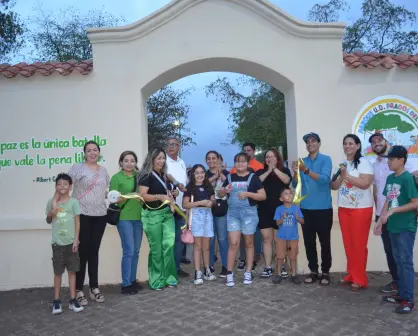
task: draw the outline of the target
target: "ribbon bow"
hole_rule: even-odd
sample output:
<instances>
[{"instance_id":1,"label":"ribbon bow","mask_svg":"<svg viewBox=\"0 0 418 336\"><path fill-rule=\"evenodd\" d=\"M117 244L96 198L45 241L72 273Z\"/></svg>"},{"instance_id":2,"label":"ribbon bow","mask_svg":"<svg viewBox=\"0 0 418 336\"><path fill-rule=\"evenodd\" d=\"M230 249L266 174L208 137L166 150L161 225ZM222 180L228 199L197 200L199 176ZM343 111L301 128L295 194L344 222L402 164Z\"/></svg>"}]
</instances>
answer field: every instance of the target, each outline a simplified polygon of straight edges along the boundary
<instances>
[{"instance_id":1,"label":"ribbon bow","mask_svg":"<svg viewBox=\"0 0 418 336\"><path fill-rule=\"evenodd\" d=\"M297 175L298 177L297 184L293 201L296 205L298 205L302 202L301 201L305 199L308 195L306 195L302 196L302 180L300 172L300 165L303 164L303 160L300 158L298 159L297 170Z\"/></svg>"}]
</instances>

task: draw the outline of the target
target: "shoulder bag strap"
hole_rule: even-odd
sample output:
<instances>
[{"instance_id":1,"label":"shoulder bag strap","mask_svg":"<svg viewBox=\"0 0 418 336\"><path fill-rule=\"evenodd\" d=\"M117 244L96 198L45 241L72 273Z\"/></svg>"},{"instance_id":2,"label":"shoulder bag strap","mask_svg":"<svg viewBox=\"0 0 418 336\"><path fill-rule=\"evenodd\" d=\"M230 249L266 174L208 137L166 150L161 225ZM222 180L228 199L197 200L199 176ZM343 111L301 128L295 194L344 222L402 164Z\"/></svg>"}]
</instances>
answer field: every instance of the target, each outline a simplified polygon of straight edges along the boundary
<instances>
[{"instance_id":1,"label":"shoulder bag strap","mask_svg":"<svg viewBox=\"0 0 418 336\"><path fill-rule=\"evenodd\" d=\"M249 179L248 177L247 181L248 187L250 183L252 178L254 175L254 173L252 173L249 175Z\"/></svg>"},{"instance_id":2,"label":"shoulder bag strap","mask_svg":"<svg viewBox=\"0 0 418 336\"><path fill-rule=\"evenodd\" d=\"M191 232L192 228L192 213L193 213L192 209L188 209L187 212L188 210L188 221L187 226L188 224L188 228ZM194 196L192 193L190 201L193 203L194 201Z\"/></svg>"},{"instance_id":3,"label":"shoulder bag strap","mask_svg":"<svg viewBox=\"0 0 418 336\"><path fill-rule=\"evenodd\" d=\"M152 173L158 180L163 186L166 191L168 191L168 189L166 183L162 180L158 174L153 171Z\"/></svg>"}]
</instances>

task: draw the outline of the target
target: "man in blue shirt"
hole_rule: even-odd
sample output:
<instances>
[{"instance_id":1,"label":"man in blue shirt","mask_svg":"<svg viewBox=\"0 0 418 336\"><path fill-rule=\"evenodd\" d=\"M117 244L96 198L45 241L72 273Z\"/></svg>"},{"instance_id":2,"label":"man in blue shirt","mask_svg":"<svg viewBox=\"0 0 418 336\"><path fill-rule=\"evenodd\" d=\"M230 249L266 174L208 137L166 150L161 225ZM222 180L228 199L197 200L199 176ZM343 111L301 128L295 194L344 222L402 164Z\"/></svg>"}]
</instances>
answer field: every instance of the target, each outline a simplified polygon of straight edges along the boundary
<instances>
[{"instance_id":1,"label":"man in blue shirt","mask_svg":"<svg viewBox=\"0 0 418 336\"><path fill-rule=\"evenodd\" d=\"M330 282L329 272L332 264L331 247L331 230L333 222L333 215L330 180L332 169L332 162L330 156L319 153L321 142L319 135L315 133L308 133L303 138L309 155L303 159L303 164L300 165L300 170L302 186L302 195L307 195L300 205L305 221L305 223L302 228L308 264L311 273L306 278L304 282L308 284L315 283L319 278L322 285L328 285ZM318 275L318 259L316 245L316 237L318 236L321 247L321 256L322 262L321 266L322 274L320 278ZM292 162L292 168L294 172L292 184L296 188L298 177L297 162Z\"/></svg>"}]
</instances>

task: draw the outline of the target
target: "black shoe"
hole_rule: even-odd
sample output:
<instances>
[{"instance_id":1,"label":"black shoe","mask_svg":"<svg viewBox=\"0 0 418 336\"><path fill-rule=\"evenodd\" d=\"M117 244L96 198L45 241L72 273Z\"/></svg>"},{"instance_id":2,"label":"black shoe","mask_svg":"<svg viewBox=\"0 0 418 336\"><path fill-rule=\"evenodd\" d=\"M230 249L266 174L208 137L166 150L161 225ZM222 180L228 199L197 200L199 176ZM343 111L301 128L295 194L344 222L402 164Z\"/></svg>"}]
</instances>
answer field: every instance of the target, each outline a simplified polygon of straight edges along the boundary
<instances>
[{"instance_id":1,"label":"black shoe","mask_svg":"<svg viewBox=\"0 0 418 336\"><path fill-rule=\"evenodd\" d=\"M143 289L143 288L138 281L133 281L132 283L132 287L136 289L138 291L142 291Z\"/></svg>"},{"instance_id":2,"label":"black shoe","mask_svg":"<svg viewBox=\"0 0 418 336\"><path fill-rule=\"evenodd\" d=\"M185 278L190 276L190 274L186 272L181 269L180 268L177 272L177 275L181 278Z\"/></svg>"},{"instance_id":3,"label":"black shoe","mask_svg":"<svg viewBox=\"0 0 418 336\"><path fill-rule=\"evenodd\" d=\"M416 309L414 302L408 301L402 301L400 305L400 306L395 309L395 312L399 314L406 314L410 313Z\"/></svg>"},{"instance_id":4,"label":"black shoe","mask_svg":"<svg viewBox=\"0 0 418 336\"><path fill-rule=\"evenodd\" d=\"M293 283L298 285L301 284L302 281L300 280L298 275L291 275L291 280Z\"/></svg>"},{"instance_id":5,"label":"black shoe","mask_svg":"<svg viewBox=\"0 0 418 336\"><path fill-rule=\"evenodd\" d=\"M213 267L209 267L210 271L212 274L215 273L215 268Z\"/></svg>"},{"instance_id":6,"label":"black shoe","mask_svg":"<svg viewBox=\"0 0 418 336\"><path fill-rule=\"evenodd\" d=\"M399 304L403 301L399 296L400 295L391 295L389 296L384 296L382 299L383 301L388 303Z\"/></svg>"},{"instance_id":7,"label":"black shoe","mask_svg":"<svg viewBox=\"0 0 418 336\"><path fill-rule=\"evenodd\" d=\"M183 256L181 260L181 263L184 264L188 265L191 264L191 261L184 256Z\"/></svg>"},{"instance_id":8,"label":"black shoe","mask_svg":"<svg viewBox=\"0 0 418 336\"><path fill-rule=\"evenodd\" d=\"M137 294L138 292L136 288L135 288L131 285L127 286L122 286L121 291L122 294L129 295Z\"/></svg>"},{"instance_id":9,"label":"black shoe","mask_svg":"<svg viewBox=\"0 0 418 336\"><path fill-rule=\"evenodd\" d=\"M257 264L254 260L253 264L252 271L254 271L257 265Z\"/></svg>"},{"instance_id":10,"label":"black shoe","mask_svg":"<svg viewBox=\"0 0 418 336\"><path fill-rule=\"evenodd\" d=\"M260 276L262 278L268 278L272 276L273 272L272 268L270 267L265 267L263 271Z\"/></svg>"},{"instance_id":11,"label":"black shoe","mask_svg":"<svg viewBox=\"0 0 418 336\"><path fill-rule=\"evenodd\" d=\"M223 266L222 265L222 269L219 276L221 277L219 278L226 278L227 276L227 268Z\"/></svg>"},{"instance_id":12,"label":"black shoe","mask_svg":"<svg viewBox=\"0 0 418 336\"><path fill-rule=\"evenodd\" d=\"M246 262L242 260L238 263L240 264L237 266L237 271L244 271L246 264Z\"/></svg>"},{"instance_id":13,"label":"black shoe","mask_svg":"<svg viewBox=\"0 0 418 336\"><path fill-rule=\"evenodd\" d=\"M283 279L281 275L277 274L275 274L274 276L273 274L272 280L273 284L280 284Z\"/></svg>"},{"instance_id":14,"label":"black shoe","mask_svg":"<svg viewBox=\"0 0 418 336\"><path fill-rule=\"evenodd\" d=\"M215 264L218 260L218 258L215 254L214 259Z\"/></svg>"}]
</instances>

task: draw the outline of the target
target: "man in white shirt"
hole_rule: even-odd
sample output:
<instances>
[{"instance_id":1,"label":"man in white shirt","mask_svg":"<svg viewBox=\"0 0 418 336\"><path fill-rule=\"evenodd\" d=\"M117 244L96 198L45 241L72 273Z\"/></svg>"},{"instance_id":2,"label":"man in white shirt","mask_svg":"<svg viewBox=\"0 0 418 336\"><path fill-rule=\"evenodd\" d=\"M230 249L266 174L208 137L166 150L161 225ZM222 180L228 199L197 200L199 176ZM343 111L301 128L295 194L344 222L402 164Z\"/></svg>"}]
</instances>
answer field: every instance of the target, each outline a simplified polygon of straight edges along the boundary
<instances>
[{"instance_id":1,"label":"man in white shirt","mask_svg":"<svg viewBox=\"0 0 418 336\"><path fill-rule=\"evenodd\" d=\"M169 137L167 141L167 146L166 150L167 154L167 158L166 162L167 166L167 174L171 175L175 179L178 184L182 184L185 186L187 183L187 175L186 166L183 160L178 156L180 149L180 140L176 137ZM187 277L190 275L188 273L183 271L180 266L182 259L183 255L183 251L185 247L181 240L181 228L185 223L184 219L175 213L176 236L175 238L174 255L177 271L179 277ZM179 194L176 199L176 204L182 209L182 205L183 193L179 189Z\"/></svg>"},{"instance_id":2,"label":"man in white shirt","mask_svg":"<svg viewBox=\"0 0 418 336\"><path fill-rule=\"evenodd\" d=\"M386 198L383 194L387 177L393 172L389 170L388 163L388 159L385 157L389 149L388 143L382 133L376 133L371 135L369 139L373 152L377 155L377 158L373 165L373 170L374 174L373 179L373 194L376 208L375 211L377 221L381 214ZM397 268L393 257L391 244L388 231L387 230L387 225L383 225L381 235L385 253L387 259L388 267L392 277L392 281L386 285L380 287L380 291L384 293L396 293L398 288L397 283L398 279ZM407 160L405 167L405 169L417 177L418 173L413 165L412 160Z\"/></svg>"}]
</instances>

